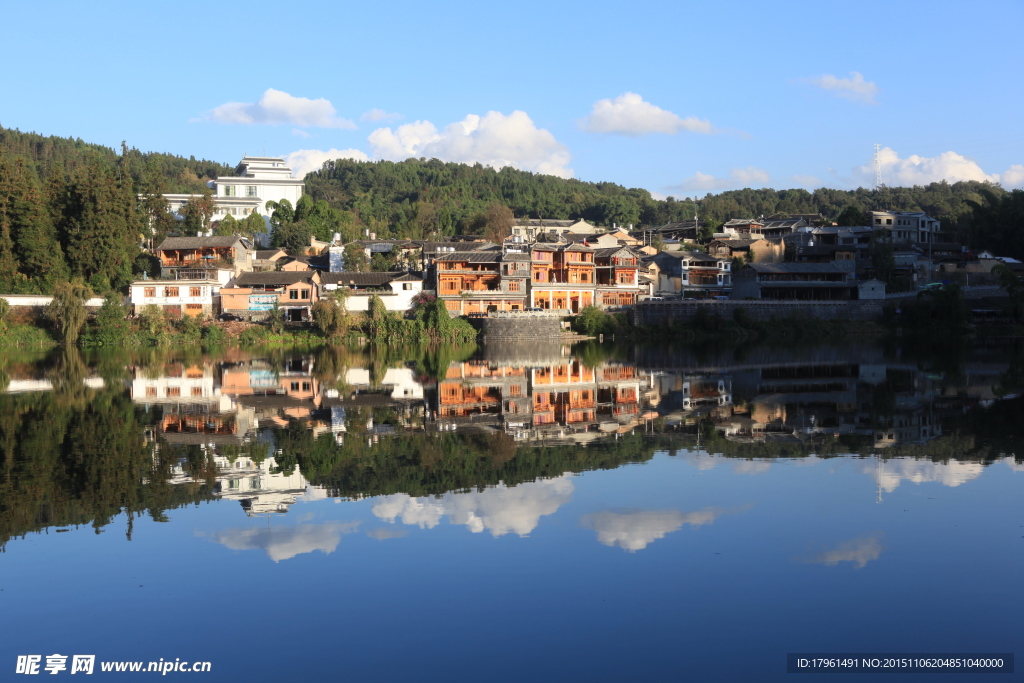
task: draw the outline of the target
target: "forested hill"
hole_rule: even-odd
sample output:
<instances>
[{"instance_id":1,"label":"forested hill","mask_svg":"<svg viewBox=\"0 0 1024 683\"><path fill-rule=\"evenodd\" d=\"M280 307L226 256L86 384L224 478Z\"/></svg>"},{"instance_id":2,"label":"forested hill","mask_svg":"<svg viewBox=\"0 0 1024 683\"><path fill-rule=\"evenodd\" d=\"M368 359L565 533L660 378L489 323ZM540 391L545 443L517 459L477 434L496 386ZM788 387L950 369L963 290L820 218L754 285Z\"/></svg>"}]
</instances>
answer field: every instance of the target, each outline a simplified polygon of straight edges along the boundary
<instances>
[{"instance_id":1,"label":"forested hill","mask_svg":"<svg viewBox=\"0 0 1024 683\"><path fill-rule=\"evenodd\" d=\"M0 127L0 157L22 157L40 183L45 183L57 168L68 177L78 168L97 161L111 168L119 165L128 169L136 186L143 192L154 186L158 192L169 193L203 192L207 180L233 173L235 167L211 161L152 152L142 152L124 147L121 154L108 147L76 139L41 135Z\"/></svg>"},{"instance_id":2,"label":"forested hill","mask_svg":"<svg viewBox=\"0 0 1024 683\"><path fill-rule=\"evenodd\" d=\"M332 207L353 213L356 223L370 228L382 236L424 237L433 234L476 233L485 225L488 206L495 203L508 206L517 217L561 219L583 218L593 223L654 226L693 218L695 206L691 200L655 200L648 191L605 182L597 183L535 174L508 168L499 171L483 166L441 162L437 160L411 159L400 162L364 162L339 159L306 176L306 191L316 200L326 200ZM732 218L768 216L779 213L820 213L833 221L850 205L862 211L876 209L921 210L943 220L948 227L957 226L973 210L969 202L984 203L986 190L998 197L1006 194L1000 187L971 181L951 184L940 182L921 187L844 190L821 189L811 192L801 189L745 189L707 195L699 200L700 217L713 228Z\"/></svg>"}]
</instances>

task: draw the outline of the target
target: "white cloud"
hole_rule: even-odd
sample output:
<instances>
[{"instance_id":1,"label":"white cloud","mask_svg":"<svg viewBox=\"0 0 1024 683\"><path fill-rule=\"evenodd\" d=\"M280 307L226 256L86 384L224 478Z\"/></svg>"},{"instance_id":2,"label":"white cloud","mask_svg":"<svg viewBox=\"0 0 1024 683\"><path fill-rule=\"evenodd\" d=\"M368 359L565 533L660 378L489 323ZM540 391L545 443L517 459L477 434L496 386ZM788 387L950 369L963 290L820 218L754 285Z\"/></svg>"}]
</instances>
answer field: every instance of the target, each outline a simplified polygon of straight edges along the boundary
<instances>
[{"instance_id":1,"label":"white cloud","mask_svg":"<svg viewBox=\"0 0 1024 683\"><path fill-rule=\"evenodd\" d=\"M894 491L903 480L917 484L935 482L951 487L957 487L980 476L984 470L984 464L977 462L965 462L954 460L941 463L924 460L916 460L908 458L898 458L878 462L866 461L861 466L862 472L873 477L880 488L887 493Z\"/></svg>"},{"instance_id":2,"label":"white cloud","mask_svg":"<svg viewBox=\"0 0 1024 683\"><path fill-rule=\"evenodd\" d=\"M724 511L716 508L706 508L693 512L684 514L678 510L649 510L639 509L617 510L607 510L585 515L581 520L581 525L597 532L598 541L607 546L622 548L631 552L644 549L651 543L679 529L685 524L696 526L712 523Z\"/></svg>"},{"instance_id":3,"label":"white cloud","mask_svg":"<svg viewBox=\"0 0 1024 683\"><path fill-rule=\"evenodd\" d=\"M303 524L287 527L264 527L223 529L212 536L214 540L234 550L262 549L275 562L292 558L297 555L312 552L316 550L329 554L335 550L340 540L341 535L355 532L360 522L343 523Z\"/></svg>"},{"instance_id":4,"label":"white cloud","mask_svg":"<svg viewBox=\"0 0 1024 683\"><path fill-rule=\"evenodd\" d=\"M604 99L594 102L591 114L580 122L581 127L588 132L618 134L637 136L659 133L672 135L680 131L687 131L706 134L716 132L710 121L691 116L684 119L672 112L661 108L644 100L639 94L627 92L613 99Z\"/></svg>"},{"instance_id":5,"label":"white cloud","mask_svg":"<svg viewBox=\"0 0 1024 683\"><path fill-rule=\"evenodd\" d=\"M770 175L764 170L751 166L743 168L734 168L730 170L728 177L720 178L699 172L685 180L681 184L666 189L684 192L691 191L711 191L764 186L770 181Z\"/></svg>"},{"instance_id":6,"label":"white cloud","mask_svg":"<svg viewBox=\"0 0 1024 683\"><path fill-rule=\"evenodd\" d=\"M1024 472L1024 462L1018 462L1014 457L1010 456L1005 458L1004 458L1003 462L1011 469L1018 472Z\"/></svg>"},{"instance_id":7,"label":"white cloud","mask_svg":"<svg viewBox=\"0 0 1024 683\"><path fill-rule=\"evenodd\" d=\"M366 532L366 535L377 540L385 540L404 537L409 534L407 529L392 529L385 527L379 527Z\"/></svg>"},{"instance_id":8,"label":"white cloud","mask_svg":"<svg viewBox=\"0 0 1024 683\"><path fill-rule=\"evenodd\" d=\"M835 566L843 562L850 562L857 568L862 568L870 561L878 559L883 549L880 541L881 533L854 539L841 543L833 549L824 551L813 558L810 562L831 566Z\"/></svg>"},{"instance_id":9,"label":"white cloud","mask_svg":"<svg viewBox=\"0 0 1024 683\"><path fill-rule=\"evenodd\" d=\"M310 133L304 130L297 128L293 128L291 132L292 135L305 139L310 139L308 138L314 137Z\"/></svg>"},{"instance_id":10,"label":"white cloud","mask_svg":"<svg viewBox=\"0 0 1024 683\"><path fill-rule=\"evenodd\" d=\"M1005 189L1016 188L1024 189L1024 165L1017 164L1012 166L1004 173L1000 177L1000 182Z\"/></svg>"},{"instance_id":11,"label":"white cloud","mask_svg":"<svg viewBox=\"0 0 1024 683\"><path fill-rule=\"evenodd\" d=\"M334 106L326 99L311 99L293 96L285 92L268 88L257 103L230 102L214 108L207 114L206 118L220 123L254 125L276 125L287 124L293 126L350 129L355 129L356 125L350 120L338 117Z\"/></svg>"},{"instance_id":12,"label":"white cloud","mask_svg":"<svg viewBox=\"0 0 1024 683\"><path fill-rule=\"evenodd\" d=\"M867 104L877 104L875 97L878 92L878 87L874 82L866 81L860 73L852 71L849 78L840 78L830 74L826 74L815 78L806 79L806 81L833 94L838 97L852 101Z\"/></svg>"},{"instance_id":13,"label":"white cloud","mask_svg":"<svg viewBox=\"0 0 1024 683\"><path fill-rule=\"evenodd\" d=\"M349 149L343 150L331 149L326 151L318 150L298 150L285 156L285 160L289 167L293 169L293 175L300 178L313 171L319 170L324 162L341 158L368 161L369 157L366 153L356 149Z\"/></svg>"},{"instance_id":14,"label":"white cloud","mask_svg":"<svg viewBox=\"0 0 1024 683\"><path fill-rule=\"evenodd\" d=\"M371 510L377 518L394 523L398 519L404 524L433 529L447 516L450 523L465 526L475 534L486 530L496 537L512 532L525 537L539 524L540 517L552 514L563 504L570 500L574 487L569 474L557 478L526 483L513 487L502 485L480 491L465 493L448 493L439 498L415 498L405 494L395 494L381 497Z\"/></svg>"},{"instance_id":15,"label":"white cloud","mask_svg":"<svg viewBox=\"0 0 1024 683\"><path fill-rule=\"evenodd\" d=\"M365 121L399 120L399 119L403 118L401 114L395 113L390 113L382 109L374 108L360 115L360 120Z\"/></svg>"},{"instance_id":16,"label":"white cloud","mask_svg":"<svg viewBox=\"0 0 1024 683\"><path fill-rule=\"evenodd\" d=\"M815 176L811 175L801 175L800 174L792 176L792 181L798 185L796 186L807 188L813 188L822 187L823 185L821 180Z\"/></svg>"},{"instance_id":17,"label":"white cloud","mask_svg":"<svg viewBox=\"0 0 1024 683\"><path fill-rule=\"evenodd\" d=\"M568 166L571 156L567 148L556 140L548 130L538 128L524 111L515 111L508 115L493 110L482 116L472 114L440 131L429 121L418 121L395 128L383 128L373 131L368 138L376 158L399 160L411 157L430 157L448 161L472 164L479 163L496 168L508 166L523 170L569 178L574 174Z\"/></svg>"},{"instance_id":18,"label":"white cloud","mask_svg":"<svg viewBox=\"0 0 1024 683\"><path fill-rule=\"evenodd\" d=\"M978 163L969 158L949 150L934 157L923 157L915 154L902 159L893 148L885 147L880 150L879 157L882 179L885 184L893 187L902 186L925 185L934 182L946 181L952 183L960 181L973 181L999 183L1006 188L1024 188L1024 165L1012 165L1003 173L986 173ZM864 186L869 185L873 179L874 165L873 160L865 165L853 168L854 181Z\"/></svg>"}]
</instances>

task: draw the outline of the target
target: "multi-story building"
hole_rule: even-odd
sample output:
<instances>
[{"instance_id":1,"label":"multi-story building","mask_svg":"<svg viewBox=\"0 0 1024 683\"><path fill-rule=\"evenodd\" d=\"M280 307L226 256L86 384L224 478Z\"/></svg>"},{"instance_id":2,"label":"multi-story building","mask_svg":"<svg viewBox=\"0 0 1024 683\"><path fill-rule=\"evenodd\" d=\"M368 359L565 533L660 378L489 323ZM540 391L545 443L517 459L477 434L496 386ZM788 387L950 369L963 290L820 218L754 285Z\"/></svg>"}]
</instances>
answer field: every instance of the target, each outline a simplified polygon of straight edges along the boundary
<instances>
[{"instance_id":1,"label":"multi-story building","mask_svg":"<svg viewBox=\"0 0 1024 683\"><path fill-rule=\"evenodd\" d=\"M700 298L728 294L732 288L731 260L695 251L679 251L677 252L660 252L651 259L659 268L658 282L656 288L656 294L689 298Z\"/></svg>"},{"instance_id":2,"label":"multi-story building","mask_svg":"<svg viewBox=\"0 0 1024 683\"><path fill-rule=\"evenodd\" d=\"M321 281L319 271L274 271L241 273L228 287L222 287L220 291L222 311L252 319L266 317L270 311L276 308L283 310L287 321L301 321L310 320L310 308L318 300Z\"/></svg>"},{"instance_id":3,"label":"multi-story building","mask_svg":"<svg viewBox=\"0 0 1024 683\"><path fill-rule=\"evenodd\" d=\"M480 314L495 311L522 310L527 307L529 268L529 253L511 249L492 248L487 250L450 252L437 255L432 265L437 286L437 296L444 300L447 308L454 315Z\"/></svg>"},{"instance_id":4,"label":"multi-story building","mask_svg":"<svg viewBox=\"0 0 1024 683\"><path fill-rule=\"evenodd\" d=\"M220 177L208 183L214 193L214 211L211 220L219 220L229 215L239 218L244 218L255 212L264 218L269 228L269 216L271 212L266 203L287 200L294 206L303 193L304 183L302 179L292 178L292 169L287 167L283 158L247 156L243 158L236 168L234 176ZM164 194L171 212L178 212L186 202L197 195L191 194Z\"/></svg>"},{"instance_id":5,"label":"multi-story building","mask_svg":"<svg viewBox=\"0 0 1024 683\"><path fill-rule=\"evenodd\" d=\"M851 280L852 272L830 263L782 263L778 264L760 263L747 264L737 273L732 295L733 299L823 300L848 300L857 298L857 283Z\"/></svg>"},{"instance_id":6,"label":"multi-story building","mask_svg":"<svg viewBox=\"0 0 1024 683\"><path fill-rule=\"evenodd\" d=\"M160 261L162 277L182 280L197 279L218 279L225 285L232 275L252 270L256 254L255 248L247 238L235 236L212 236L208 237L168 237L154 251Z\"/></svg>"},{"instance_id":7,"label":"multi-story building","mask_svg":"<svg viewBox=\"0 0 1024 683\"><path fill-rule=\"evenodd\" d=\"M900 242L935 243L939 241L941 226L938 220L930 217L923 212L891 211L873 211L868 214L870 228L877 230L885 230L891 237L891 241Z\"/></svg>"},{"instance_id":8,"label":"multi-story building","mask_svg":"<svg viewBox=\"0 0 1024 683\"><path fill-rule=\"evenodd\" d=\"M578 313L585 307L594 305L596 301L596 279L594 250L581 244L557 245L537 243L531 245L531 261L530 306L547 310L566 310L572 313Z\"/></svg>"},{"instance_id":9,"label":"multi-story building","mask_svg":"<svg viewBox=\"0 0 1024 683\"><path fill-rule=\"evenodd\" d=\"M175 318L183 315L211 317L217 313L221 283L212 279L184 280L170 279L137 280L130 285L130 300L135 314L139 315L146 306L156 305Z\"/></svg>"},{"instance_id":10,"label":"multi-story building","mask_svg":"<svg viewBox=\"0 0 1024 683\"><path fill-rule=\"evenodd\" d=\"M624 247L611 247L594 249L597 298L596 303L602 307L613 307L630 306L635 304L640 294L650 294L648 285L641 282L637 255L632 251Z\"/></svg>"}]
</instances>

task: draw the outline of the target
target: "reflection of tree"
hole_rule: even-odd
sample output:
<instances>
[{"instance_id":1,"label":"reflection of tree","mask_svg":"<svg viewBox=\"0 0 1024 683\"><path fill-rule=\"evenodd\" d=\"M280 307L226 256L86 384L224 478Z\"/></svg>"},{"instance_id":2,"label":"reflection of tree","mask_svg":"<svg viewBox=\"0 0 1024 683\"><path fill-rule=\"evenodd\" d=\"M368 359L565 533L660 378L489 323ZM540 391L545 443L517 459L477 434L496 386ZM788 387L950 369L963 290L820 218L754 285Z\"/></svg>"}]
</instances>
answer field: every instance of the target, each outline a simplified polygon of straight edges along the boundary
<instances>
[{"instance_id":1,"label":"reflection of tree","mask_svg":"<svg viewBox=\"0 0 1024 683\"><path fill-rule=\"evenodd\" d=\"M52 526L92 524L97 532L123 511L132 516L143 513L162 521L164 510L211 497L212 478L178 486L166 482L176 457L165 449L155 461L150 447L143 442L145 416L120 389L90 392L87 400L78 400L81 355L59 358L58 363L66 372L62 377L53 370L49 375L68 388L67 394L57 391L0 396L0 545L7 540ZM200 466L186 465L197 473L207 474Z\"/></svg>"}]
</instances>

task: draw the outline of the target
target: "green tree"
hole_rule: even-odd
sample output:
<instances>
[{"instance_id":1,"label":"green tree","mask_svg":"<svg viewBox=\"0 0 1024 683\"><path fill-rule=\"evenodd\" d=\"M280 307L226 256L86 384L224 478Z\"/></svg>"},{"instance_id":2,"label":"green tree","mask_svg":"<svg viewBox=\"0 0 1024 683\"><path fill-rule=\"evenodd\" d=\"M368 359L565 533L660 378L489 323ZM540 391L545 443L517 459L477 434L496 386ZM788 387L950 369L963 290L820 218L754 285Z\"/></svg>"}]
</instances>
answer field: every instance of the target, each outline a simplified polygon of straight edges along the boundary
<instances>
[{"instance_id":1,"label":"green tree","mask_svg":"<svg viewBox=\"0 0 1024 683\"><path fill-rule=\"evenodd\" d=\"M192 197L184 203L180 211L183 219L181 228L187 232L193 234L206 230L207 224L215 211L214 199L211 191L208 189L202 193Z\"/></svg>"},{"instance_id":2,"label":"green tree","mask_svg":"<svg viewBox=\"0 0 1024 683\"><path fill-rule=\"evenodd\" d=\"M73 346L77 341L87 318L86 301L92 297L92 292L80 278L67 282L59 283L55 286L53 298L47 309L47 316L57 328L63 343Z\"/></svg>"},{"instance_id":3,"label":"green tree","mask_svg":"<svg viewBox=\"0 0 1024 683\"><path fill-rule=\"evenodd\" d=\"M115 346L123 343L130 332L130 325L126 319L127 312L122 302L122 297L118 294L113 292L108 294L95 317L95 339L101 344L107 346Z\"/></svg>"},{"instance_id":4,"label":"green tree","mask_svg":"<svg viewBox=\"0 0 1024 683\"><path fill-rule=\"evenodd\" d=\"M366 257L365 250L362 244L353 242L345 245L343 253L344 261L344 268L346 271L365 272L369 270L369 264Z\"/></svg>"},{"instance_id":5,"label":"green tree","mask_svg":"<svg viewBox=\"0 0 1024 683\"><path fill-rule=\"evenodd\" d=\"M230 236L238 234L239 226L239 222L231 214L223 216L225 217L218 221L214 230L214 234L220 236Z\"/></svg>"},{"instance_id":6,"label":"green tree","mask_svg":"<svg viewBox=\"0 0 1024 683\"><path fill-rule=\"evenodd\" d=\"M865 212L856 206L850 205L845 208L839 215L836 222L840 226L863 226L868 224Z\"/></svg>"},{"instance_id":7,"label":"green tree","mask_svg":"<svg viewBox=\"0 0 1024 683\"><path fill-rule=\"evenodd\" d=\"M483 235L488 240L496 243L500 243L511 234L511 229L514 222L514 215L511 209L504 205L493 201L487 208Z\"/></svg>"}]
</instances>

